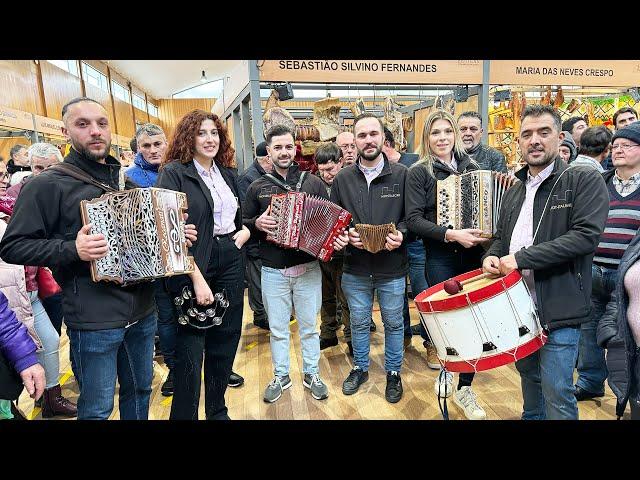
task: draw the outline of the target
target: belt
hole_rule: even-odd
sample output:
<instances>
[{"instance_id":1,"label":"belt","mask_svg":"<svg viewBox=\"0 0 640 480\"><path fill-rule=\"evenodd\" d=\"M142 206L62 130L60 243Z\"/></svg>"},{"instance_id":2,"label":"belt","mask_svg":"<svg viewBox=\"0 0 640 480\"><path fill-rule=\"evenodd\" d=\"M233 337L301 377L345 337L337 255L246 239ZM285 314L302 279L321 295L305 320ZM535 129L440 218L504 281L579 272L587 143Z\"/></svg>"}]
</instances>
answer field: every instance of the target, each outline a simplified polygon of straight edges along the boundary
<instances>
[{"instance_id":1,"label":"belt","mask_svg":"<svg viewBox=\"0 0 640 480\"><path fill-rule=\"evenodd\" d=\"M224 234L214 235L214 239L218 240L223 239L232 239L233 235L235 235L236 231L226 234Z\"/></svg>"}]
</instances>

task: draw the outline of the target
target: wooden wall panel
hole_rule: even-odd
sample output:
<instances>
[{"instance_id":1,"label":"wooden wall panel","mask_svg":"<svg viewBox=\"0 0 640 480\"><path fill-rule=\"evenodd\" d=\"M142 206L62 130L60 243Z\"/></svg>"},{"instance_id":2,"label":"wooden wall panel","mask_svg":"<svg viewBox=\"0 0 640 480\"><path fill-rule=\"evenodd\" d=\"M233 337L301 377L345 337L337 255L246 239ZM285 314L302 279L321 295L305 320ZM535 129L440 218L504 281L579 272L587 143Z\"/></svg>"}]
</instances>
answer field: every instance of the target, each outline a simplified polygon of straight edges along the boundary
<instances>
[{"instance_id":1,"label":"wooden wall panel","mask_svg":"<svg viewBox=\"0 0 640 480\"><path fill-rule=\"evenodd\" d=\"M43 105L41 105L37 79L37 67L32 60L0 60L0 105L22 111L37 114L44 115L44 110Z\"/></svg>"},{"instance_id":2,"label":"wooden wall panel","mask_svg":"<svg viewBox=\"0 0 640 480\"><path fill-rule=\"evenodd\" d=\"M414 141L413 152L417 152L419 146L422 139L423 132L424 126L426 119L431 112L432 107L428 107L416 111L414 114Z\"/></svg>"},{"instance_id":3,"label":"wooden wall panel","mask_svg":"<svg viewBox=\"0 0 640 480\"><path fill-rule=\"evenodd\" d=\"M160 125L165 131L168 137L170 137L175 127L181 118L187 113L195 109L201 109L210 112L215 102L215 99L159 99L156 104L158 107L160 121Z\"/></svg>"},{"instance_id":4,"label":"wooden wall panel","mask_svg":"<svg viewBox=\"0 0 640 480\"><path fill-rule=\"evenodd\" d=\"M63 106L72 99L83 95L81 81L79 78L46 61L41 61L40 64L46 109L46 117L62 120L61 110Z\"/></svg>"},{"instance_id":5,"label":"wooden wall panel","mask_svg":"<svg viewBox=\"0 0 640 480\"><path fill-rule=\"evenodd\" d=\"M107 110L109 121L111 128L111 130L114 134L116 131L116 124L114 115L113 110L111 95L103 90L91 84L85 83L86 96L93 99L97 101Z\"/></svg>"},{"instance_id":6,"label":"wooden wall panel","mask_svg":"<svg viewBox=\"0 0 640 480\"><path fill-rule=\"evenodd\" d=\"M147 112L139 109L135 107L133 107L134 117L134 121L136 121L142 123L148 123L149 121L149 116Z\"/></svg>"},{"instance_id":7,"label":"wooden wall panel","mask_svg":"<svg viewBox=\"0 0 640 480\"><path fill-rule=\"evenodd\" d=\"M135 125L133 117L131 105L121 100L115 98L113 99L116 118L117 132L118 134L131 138L135 133Z\"/></svg>"}]
</instances>

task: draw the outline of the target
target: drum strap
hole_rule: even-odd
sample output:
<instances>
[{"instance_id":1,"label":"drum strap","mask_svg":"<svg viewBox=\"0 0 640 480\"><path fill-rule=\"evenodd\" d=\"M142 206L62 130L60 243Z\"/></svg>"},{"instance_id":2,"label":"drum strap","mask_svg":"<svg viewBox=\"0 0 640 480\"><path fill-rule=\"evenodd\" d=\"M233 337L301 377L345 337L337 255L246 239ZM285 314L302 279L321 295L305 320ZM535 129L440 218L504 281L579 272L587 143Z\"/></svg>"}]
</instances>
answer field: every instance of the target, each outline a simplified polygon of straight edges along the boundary
<instances>
[{"instance_id":1,"label":"drum strap","mask_svg":"<svg viewBox=\"0 0 640 480\"><path fill-rule=\"evenodd\" d=\"M544 206L543 211L540 218L533 236L532 238L532 242L534 242L541 224L542 220L544 216L547 211L547 207L555 189L555 188L563 174L567 172L569 168L567 168L560 174L554 183L552 187L546 202Z\"/></svg>"}]
</instances>

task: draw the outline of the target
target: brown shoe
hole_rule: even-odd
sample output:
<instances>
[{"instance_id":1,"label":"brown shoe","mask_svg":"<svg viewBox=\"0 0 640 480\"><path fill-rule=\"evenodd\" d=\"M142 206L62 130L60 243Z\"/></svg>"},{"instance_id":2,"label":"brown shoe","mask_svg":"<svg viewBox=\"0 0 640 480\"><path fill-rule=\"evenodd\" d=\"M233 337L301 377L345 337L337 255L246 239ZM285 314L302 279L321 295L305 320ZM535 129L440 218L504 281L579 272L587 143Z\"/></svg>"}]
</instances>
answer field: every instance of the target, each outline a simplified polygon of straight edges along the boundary
<instances>
[{"instance_id":1,"label":"brown shoe","mask_svg":"<svg viewBox=\"0 0 640 480\"><path fill-rule=\"evenodd\" d=\"M59 384L49 389L45 389L43 396L43 403L42 418L48 418L60 415L63 416L77 416L77 405L62 396L60 384Z\"/></svg>"},{"instance_id":2,"label":"brown shoe","mask_svg":"<svg viewBox=\"0 0 640 480\"><path fill-rule=\"evenodd\" d=\"M427 352L427 363L428 367L435 370L439 370L441 367L437 354L437 351L436 347L430 344L425 345Z\"/></svg>"}]
</instances>

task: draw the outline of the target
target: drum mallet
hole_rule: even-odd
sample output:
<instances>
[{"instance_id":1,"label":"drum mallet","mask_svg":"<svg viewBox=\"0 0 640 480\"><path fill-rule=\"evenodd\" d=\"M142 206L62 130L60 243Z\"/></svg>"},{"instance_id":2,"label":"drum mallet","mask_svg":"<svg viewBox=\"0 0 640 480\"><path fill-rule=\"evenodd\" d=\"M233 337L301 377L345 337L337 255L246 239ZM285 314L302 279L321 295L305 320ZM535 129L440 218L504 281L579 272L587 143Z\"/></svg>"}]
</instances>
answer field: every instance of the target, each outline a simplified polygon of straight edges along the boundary
<instances>
[{"instance_id":1,"label":"drum mallet","mask_svg":"<svg viewBox=\"0 0 640 480\"><path fill-rule=\"evenodd\" d=\"M487 273L483 273L483 274L464 280L461 282L454 279L450 279L444 282L444 289L448 294L453 295L458 293L463 290L463 286L467 284L472 283L479 280L490 277L496 277L496 274Z\"/></svg>"}]
</instances>

